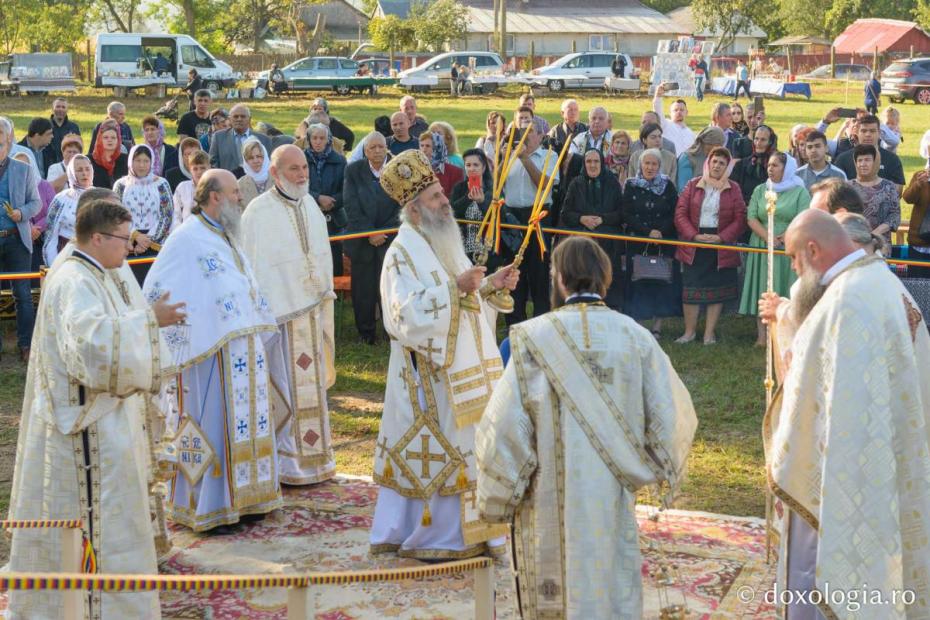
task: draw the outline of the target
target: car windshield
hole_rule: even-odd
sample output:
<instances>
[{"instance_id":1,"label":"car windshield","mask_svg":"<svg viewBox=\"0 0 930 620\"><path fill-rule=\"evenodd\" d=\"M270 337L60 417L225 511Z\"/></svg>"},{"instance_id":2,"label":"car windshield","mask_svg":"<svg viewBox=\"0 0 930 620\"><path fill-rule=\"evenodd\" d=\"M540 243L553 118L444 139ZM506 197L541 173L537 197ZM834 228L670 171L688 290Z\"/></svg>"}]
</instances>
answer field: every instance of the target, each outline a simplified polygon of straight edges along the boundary
<instances>
[{"instance_id":1,"label":"car windshield","mask_svg":"<svg viewBox=\"0 0 930 620\"><path fill-rule=\"evenodd\" d=\"M884 70L887 72L900 72L909 70L911 68L910 63L898 62L892 64Z\"/></svg>"}]
</instances>

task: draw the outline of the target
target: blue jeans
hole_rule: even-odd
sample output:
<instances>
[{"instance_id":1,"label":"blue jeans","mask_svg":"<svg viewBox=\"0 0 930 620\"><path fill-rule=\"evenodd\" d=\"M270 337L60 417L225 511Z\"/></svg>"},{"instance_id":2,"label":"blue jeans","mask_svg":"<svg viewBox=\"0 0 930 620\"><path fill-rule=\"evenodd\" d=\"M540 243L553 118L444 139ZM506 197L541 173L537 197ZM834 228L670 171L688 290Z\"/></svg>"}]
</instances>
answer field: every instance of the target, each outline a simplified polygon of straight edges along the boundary
<instances>
[{"instance_id":1,"label":"blue jeans","mask_svg":"<svg viewBox=\"0 0 930 620\"><path fill-rule=\"evenodd\" d=\"M704 91L703 93L704 76L695 76L694 81L695 81L696 95L698 102L703 100Z\"/></svg>"},{"instance_id":2,"label":"blue jeans","mask_svg":"<svg viewBox=\"0 0 930 620\"><path fill-rule=\"evenodd\" d=\"M30 347L34 323L34 310L31 292L31 284L29 280L12 280L11 286L15 302L18 347ZM31 267L32 257L30 250L26 248L21 239L18 231L14 231L12 235L0 238L0 271L8 273L13 272L28 273Z\"/></svg>"}]
</instances>

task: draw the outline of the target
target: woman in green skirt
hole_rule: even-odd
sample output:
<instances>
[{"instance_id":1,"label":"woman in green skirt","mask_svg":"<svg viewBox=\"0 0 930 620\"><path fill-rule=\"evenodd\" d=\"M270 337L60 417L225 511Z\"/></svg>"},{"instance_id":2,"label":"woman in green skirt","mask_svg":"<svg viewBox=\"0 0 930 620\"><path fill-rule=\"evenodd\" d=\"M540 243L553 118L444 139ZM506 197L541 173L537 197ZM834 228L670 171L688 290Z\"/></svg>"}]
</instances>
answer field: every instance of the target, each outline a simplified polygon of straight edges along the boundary
<instances>
[{"instance_id":1,"label":"woman in green skirt","mask_svg":"<svg viewBox=\"0 0 930 620\"><path fill-rule=\"evenodd\" d=\"M782 152L775 151L770 157L767 166L768 181L755 187L747 209L748 224L752 232L749 243L750 247L766 248L768 235L767 192L771 191L777 194L774 222L775 244L776 249L784 249L784 234L791 221L802 211L809 207L811 198L802 179L796 176L797 164L793 158ZM739 310L740 314L758 316L758 301L767 288L768 256L764 253L749 253L746 262L745 276ZM775 255L773 284L774 292L783 297L787 297L791 286L796 278L790 266L790 259L783 255ZM757 346L765 346L766 332L761 320L757 319Z\"/></svg>"}]
</instances>

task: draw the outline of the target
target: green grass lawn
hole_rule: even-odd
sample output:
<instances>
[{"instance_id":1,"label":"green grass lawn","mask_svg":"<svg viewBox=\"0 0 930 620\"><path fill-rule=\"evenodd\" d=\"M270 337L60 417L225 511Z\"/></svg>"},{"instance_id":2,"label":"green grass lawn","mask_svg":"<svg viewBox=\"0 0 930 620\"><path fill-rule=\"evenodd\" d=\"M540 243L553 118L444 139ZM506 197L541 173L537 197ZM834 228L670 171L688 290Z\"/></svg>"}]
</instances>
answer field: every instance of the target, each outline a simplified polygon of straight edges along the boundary
<instances>
[{"instance_id":1,"label":"green grass lawn","mask_svg":"<svg viewBox=\"0 0 930 620\"><path fill-rule=\"evenodd\" d=\"M700 344L677 345L672 342L681 332L681 321L668 321L661 342L691 392L700 422L689 465L690 476L677 507L732 514L762 516L764 509L764 471L760 430L764 403L764 354L754 346L755 319L730 315L721 320L718 346L706 347ZM337 382L330 395L339 470L349 473L368 475L379 422L389 348L383 342L373 347L357 343L349 303L343 303L337 343ZM420 97L420 111L430 120L448 120L458 129L461 151L471 146L482 133L488 110L500 110L509 115L516 102L516 90L487 97L466 97L454 101L440 95ZM852 84L847 93L845 87L814 85L814 99L765 100L768 120L786 145L788 129L797 123L815 123L831 106L861 106L861 85ZM5 513L25 370L10 354L0 362L0 513ZM384 89L378 98L329 96L331 111L361 137L371 129L373 117L397 110L398 92ZM632 131L638 127L641 113L652 105L645 96L608 97L576 93L584 112L594 105L603 105L613 114L613 127ZM254 121L264 120L290 132L307 113L312 95L251 102ZM921 135L930 125L930 108L906 103L900 105L905 140L899 150L908 176L925 164L916 153ZM71 118L81 125L86 143L91 127L103 118L109 97L84 89L71 100ZM20 139L31 117L49 114L51 98L37 97L3 98L0 113L13 117ZM133 97L124 100L128 107L128 119L135 131L144 115L154 112L162 102L151 98ZM724 98L710 95L701 103L690 100L690 124L694 129L708 122L713 103ZM539 96L536 111L554 123L558 120L561 97ZM6 351L14 351L13 322L6 322Z\"/></svg>"}]
</instances>

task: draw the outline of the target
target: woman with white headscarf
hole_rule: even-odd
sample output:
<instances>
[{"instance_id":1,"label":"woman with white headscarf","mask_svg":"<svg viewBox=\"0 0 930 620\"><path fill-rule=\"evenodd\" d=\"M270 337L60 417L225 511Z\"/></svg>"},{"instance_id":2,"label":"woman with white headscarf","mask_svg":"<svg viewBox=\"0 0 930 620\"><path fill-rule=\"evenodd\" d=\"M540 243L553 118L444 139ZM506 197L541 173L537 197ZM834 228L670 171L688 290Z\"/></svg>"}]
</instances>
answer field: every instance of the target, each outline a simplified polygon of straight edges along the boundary
<instances>
[{"instance_id":1,"label":"woman with white headscarf","mask_svg":"<svg viewBox=\"0 0 930 620\"><path fill-rule=\"evenodd\" d=\"M54 197L50 205L46 221L46 228L42 251L44 265L51 266L57 255L61 250L75 235L76 212L78 199L85 190L93 187L94 171L91 161L87 156L79 154L73 156L69 162L66 171L68 179L68 186Z\"/></svg>"},{"instance_id":2,"label":"woman with white headscarf","mask_svg":"<svg viewBox=\"0 0 930 620\"><path fill-rule=\"evenodd\" d=\"M776 151L770 155L767 168L768 180L753 191L747 210L747 222L752 232L749 243L750 247L766 249L768 233L767 192L775 192L777 196L774 219L774 229L776 249L783 249L785 232L793 219L802 211L809 208L811 198L802 179L796 175L797 162L784 152ZM740 303L739 314L758 316L758 301L767 288L768 256L761 252L748 254L746 261L745 277ZM788 256L775 256L774 275L774 292L781 296L787 296L791 286L796 279ZM766 331L761 319L756 322L758 327L757 346L765 346Z\"/></svg>"},{"instance_id":3,"label":"woman with white headscarf","mask_svg":"<svg viewBox=\"0 0 930 620\"><path fill-rule=\"evenodd\" d=\"M263 193L270 187L269 182L270 159L264 145L255 138L250 136L242 145L242 169L245 174L238 179L240 196L239 203L240 209L244 211L250 202L259 195Z\"/></svg>"},{"instance_id":4,"label":"woman with white headscarf","mask_svg":"<svg viewBox=\"0 0 930 620\"><path fill-rule=\"evenodd\" d=\"M155 249L151 247L153 243L162 245L171 229L173 214L173 198L170 186L167 180L154 174L152 168L154 157L151 148L146 144L137 144L129 151L129 174L115 182L113 189L132 216L133 220L130 228L134 254L139 257L155 256ZM138 264L131 267L141 287L151 264Z\"/></svg>"}]
</instances>

